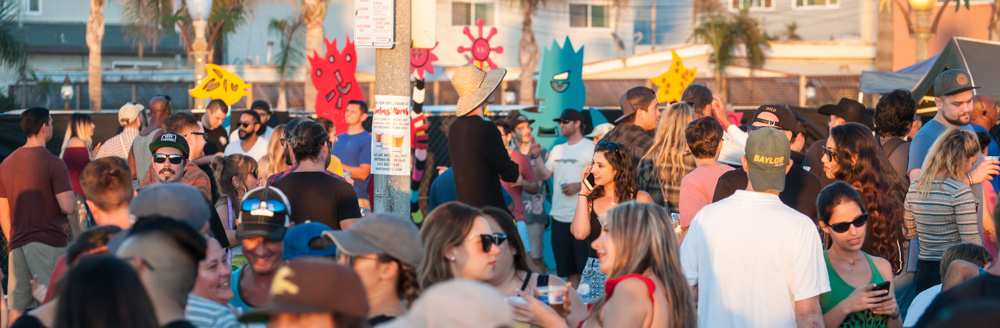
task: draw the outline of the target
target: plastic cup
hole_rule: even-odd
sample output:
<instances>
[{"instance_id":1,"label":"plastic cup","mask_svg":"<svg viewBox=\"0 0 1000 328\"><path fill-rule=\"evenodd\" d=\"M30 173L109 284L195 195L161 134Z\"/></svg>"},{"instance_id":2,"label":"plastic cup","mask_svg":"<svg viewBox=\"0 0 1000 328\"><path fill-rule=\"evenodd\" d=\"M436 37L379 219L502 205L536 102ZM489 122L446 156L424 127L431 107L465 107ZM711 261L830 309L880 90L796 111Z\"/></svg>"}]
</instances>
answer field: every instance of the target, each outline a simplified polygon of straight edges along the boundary
<instances>
[{"instance_id":1,"label":"plastic cup","mask_svg":"<svg viewBox=\"0 0 1000 328\"><path fill-rule=\"evenodd\" d=\"M537 297L541 302L552 305L559 304L563 304L564 300L564 295L566 290L566 286L544 286L538 288L539 295Z\"/></svg>"},{"instance_id":2,"label":"plastic cup","mask_svg":"<svg viewBox=\"0 0 1000 328\"><path fill-rule=\"evenodd\" d=\"M1000 156L985 156L985 159L988 160L996 161L1000 160Z\"/></svg>"}]
</instances>

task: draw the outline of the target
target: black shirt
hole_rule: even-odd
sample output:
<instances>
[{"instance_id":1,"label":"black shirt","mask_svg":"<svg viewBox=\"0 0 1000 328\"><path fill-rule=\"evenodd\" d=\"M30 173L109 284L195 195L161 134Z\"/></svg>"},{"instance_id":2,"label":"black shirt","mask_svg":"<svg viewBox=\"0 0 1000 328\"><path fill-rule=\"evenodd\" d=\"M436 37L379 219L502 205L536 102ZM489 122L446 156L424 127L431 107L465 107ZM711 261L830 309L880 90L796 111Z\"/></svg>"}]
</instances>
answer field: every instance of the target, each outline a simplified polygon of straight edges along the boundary
<instances>
[{"instance_id":1,"label":"black shirt","mask_svg":"<svg viewBox=\"0 0 1000 328\"><path fill-rule=\"evenodd\" d=\"M820 183L821 188L833 182L833 181L827 178L825 173L825 169L822 162L823 148L828 140L824 139L821 139L816 141L807 148L805 155L805 161L804 165L809 167L809 172L816 176Z\"/></svg>"},{"instance_id":2,"label":"black shirt","mask_svg":"<svg viewBox=\"0 0 1000 328\"><path fill-rule=\"evenodd\" d=\"M228 139L229 135L227 130L222 126L215 129L205 129L206 144L204 150L205 155L210 155L223 152L228 144L229 140Z\"/></svg>"},{"instance_id":3,"label":"black shirt","mask_svg":"<svg viewBox=\"0 0 1000 328\"><path fill-rule=\"evenodd\" d=\"M1000 301L1000 277L989 273L984 273L953 288L938 295L925 311L915 327L927 327L934 321L941 319L948 319L951 315L955 307L972 302L983 301Z\"/></svg>"},{"instance_id":4,"label":"black shirt","mask_svg":"<svg viewBox=\"0 0 1000 328\"><path fill-rule=\"evenodd\" d=\"M358 201L352 186L341 178L326 172L292 172L280 178L274 185L286 195L291 205L291 220L297 224L310 220L323 223L336 230L340 230L340 221L346 219L352 219L361 217Z\"/></svg>"},{"instance_id":5,"label":"black shirt","mask_svg":"<svg viewBox=\"0 0 1000 328\"><path fill-rule=\"evenodd\" d=\"M472 115L457 118L450 128L448 139L448 150L452 161L457 190L458 200L476 208L491 206L503 209L507 209L501 193L500 179L510 182L516 182L519 174L517 164L510 159L508 153L501 140L498 129L492 123L485 121L481 116Z\"/></svg>"},{"instance_id":6,"label":"black shirt","mask_svg":"<svg viewBox=\"0 0 1000 328\"><path fill-rule=\"evenodd\" d=\"M795 209L809 217L815 222L817 217L816 198L820 190L820 182L814 175L806 171L799 165L793 164L786 177L784 190L778 196L784 204ZM746 189L748 181L746 173L741 168L724 173L719 179L714 194L713 203L733 195L736 190ZM799 155L793 153L792 158L795 163L801 163L801 159L796 159Z\"/></svg>"}]
</instances>

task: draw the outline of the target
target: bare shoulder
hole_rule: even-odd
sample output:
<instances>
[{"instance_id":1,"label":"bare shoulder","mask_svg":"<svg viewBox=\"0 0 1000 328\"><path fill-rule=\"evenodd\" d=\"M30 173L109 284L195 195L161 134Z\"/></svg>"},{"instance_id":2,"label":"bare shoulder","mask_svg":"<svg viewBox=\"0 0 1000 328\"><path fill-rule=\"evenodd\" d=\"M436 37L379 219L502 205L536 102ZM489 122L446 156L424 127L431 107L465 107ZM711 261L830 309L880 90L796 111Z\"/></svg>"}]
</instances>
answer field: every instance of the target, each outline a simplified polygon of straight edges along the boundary
<instances>
[{"instance_id":1,"label":"bare shoulder","mask_svg":"<svg viewBox=\"0 0 1000 328\"><path fill-rule=\"evenodd\" d=\"M890 262L884 258L870 255L873 260L876 267L879 271L883 277L893 277L892 268Z\"/></svg>"},{"instance_id":2,"label":"bare shoulder","mask_svg":"<svg viewBox=\"0 0 1000 328\"><path fill-rule=\"evenodd\" d=\"M652 203L653 201L652 197L646 192L644 191L638 191L636 195L636 201L640 203Z\"/></svg>"},{"instance_id":3,"label":"bare shoulder","mask_svg":"<svg viewBox=\"0 0 1000 328\"><path fill-rule=\"evenodd\" d=\"M86 143L82 140L78 138L72 138L67 141L67 147L86 147Z\"/></svg>"}]
</instances>

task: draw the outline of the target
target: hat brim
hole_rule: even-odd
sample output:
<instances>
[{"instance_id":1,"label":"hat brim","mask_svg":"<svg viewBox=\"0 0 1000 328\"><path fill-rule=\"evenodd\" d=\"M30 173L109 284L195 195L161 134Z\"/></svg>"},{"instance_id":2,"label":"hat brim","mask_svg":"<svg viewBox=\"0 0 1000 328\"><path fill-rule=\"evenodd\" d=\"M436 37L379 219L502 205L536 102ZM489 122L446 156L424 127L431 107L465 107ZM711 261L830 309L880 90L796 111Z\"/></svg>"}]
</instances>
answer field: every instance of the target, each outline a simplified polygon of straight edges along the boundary
<instances>
[{"instance_id":1,"label":"hat brim","mask_svg":"<svg viewBox=\"0 0 1000 328\"><path fill-rule=\"evenodd\" d=\"M268 322L273 315L281 313L328 313L333 312L329 309L323 309L310 307L306 306L286 304L276 303L272 303L262 308L245 313L239 316L238 320L243 323Z\"/></svg>"},{"instance_id":2,"label":"hat brim","mask_svg":"<svg viewBox=\"0 0 1000 328\"><path fill-rule=\"evenodd\" d=\"M634 111L633 113L630 113L624 114L618 118L613 122L616 124L618 124L625 120L634 115Z\"/></svg>"},{"instance_id":3,"label":"hat brim","mask_svg":"<svg viewBox=\"0 0 1000 328\"><path fill-rule=\"evenodd\" d=\"M456 115L460 116L464 116L484 103L487 99L499 86L507 72L505 68L498 68L486 72L486 76L481 83L473 93L460 98L456 106Z\"/></svg>"},{"instance_id":4,"label":"hat brim","mask_svg":"<svg viewBox=\"0 0 1000 328\"><path fill-rule=\"evenodd\" d=\"M238 239L243 239L253 237L262 236L266 239L275 241L279 241L283 240L287 230L286 227L263 223L256 223L244 222L238 226L236 234Z\"/></svg>"},{"instance_id":5,"label":"hat brim","mask_svg":"<svg viewBox=\"0 0 1000 328\"><path fill-rule=\"evenodd\" d=\"M357 256L369 254L386 253L367 240L352 231L338 230L333 231L326 231L322 233L323 237L331 239L336 245L338 250L348 255Z\"/></svg>"},{"instance_id":6,"label":"hat brim","mask_svg":"<svg viewBox=\"0 0 1000 328\"><path fill-rule=\"evenodd\" d=\"M966 91L980 89L980 87L978 86L969 86L971 87L966 87L953 90L952 90L947 93L944 93L937 96L939 97L945 96L949 96Z\"/></svg>"}]
</instances>

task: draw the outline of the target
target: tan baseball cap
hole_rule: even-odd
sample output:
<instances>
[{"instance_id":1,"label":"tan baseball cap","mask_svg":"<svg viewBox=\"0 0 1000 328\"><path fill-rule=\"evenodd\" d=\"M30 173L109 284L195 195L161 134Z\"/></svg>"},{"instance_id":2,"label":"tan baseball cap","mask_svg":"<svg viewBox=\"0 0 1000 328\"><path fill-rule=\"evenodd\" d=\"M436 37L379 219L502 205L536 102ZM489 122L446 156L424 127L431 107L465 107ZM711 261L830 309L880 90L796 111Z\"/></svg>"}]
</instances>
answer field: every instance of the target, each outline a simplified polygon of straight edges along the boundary
<instances>
[{"instance_id":1,"label":"tan baseball cap","mask_svg":"<svg viewBox=\"0 0 1000 328\"><path fill-rule=\"evenodd\" d=\"M283 313L337 313L366 319L369 309L366 293L359 276L351 268L338 264L332 259L316 257L302 257L289 261L278 269L271 284L269 303L263 307L240 316L239 320L243 322L257 322L269 320L272 315Z\"/></svg>"}]
</instances>

